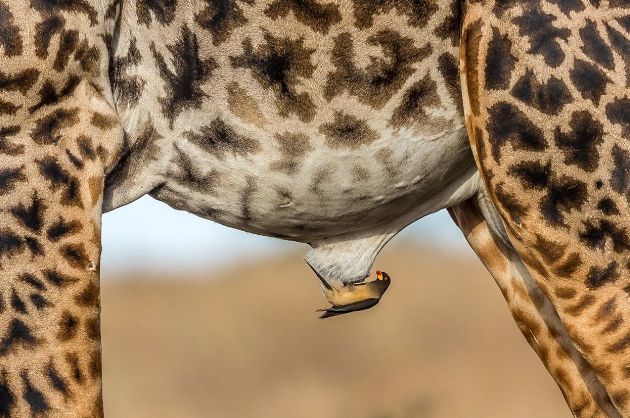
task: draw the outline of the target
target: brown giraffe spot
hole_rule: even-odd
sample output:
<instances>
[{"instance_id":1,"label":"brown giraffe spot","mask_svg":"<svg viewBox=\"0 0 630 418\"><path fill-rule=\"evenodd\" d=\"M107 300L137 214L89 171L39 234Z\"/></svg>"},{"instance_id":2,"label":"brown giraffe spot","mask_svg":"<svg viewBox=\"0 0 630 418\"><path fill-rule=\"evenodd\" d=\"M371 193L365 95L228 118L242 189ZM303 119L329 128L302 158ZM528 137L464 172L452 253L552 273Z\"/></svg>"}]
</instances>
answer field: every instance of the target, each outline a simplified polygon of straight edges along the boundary
<instances>
[{"instance_id":1,"label":"brown giraffe spot","mask_svg":"<svg viewBox=\"0 0 630 418\"><path fill-rule=\"evenodd\" d=\"M611 343L608 347L608 351L611 353L617 353L625 351L630 345L630 332L624 335L612 344Z\"/></svg>"},{"instance_id":2,"label":"brown giraffe spot","mask_svg":"<svg viewBox=\"0 0 630 418\"><path fill-rule=\"evenodd\" d=\"M16 291L14 287L12 290L10 301L11 306L14 312L16 312L22 314L26 314L27 312L26 306L25 304L19 296Z\"/></svg>"},{"instance_id":3,"label":"brown giraffe spot","mask_svg":"<svg viewBox=\"0 0 630 418\"><path fill-rule=\"evenodd\" d=\"M425 108L431 106L439 106L441 101L437 93L437 83L427 74L424 78L416 82L407 89L403 95L400 105L394 110L389 124L399 128L403 126L408 126L421 125L425 124L428 116Z\"/></svg>"},{"instance_id":4,"label":"brown giraffe spot","mask_svg":"<svg viewBox=\"0 0 630 418\"><path fill-rule=\"evenodd\" d=\"M627 201L630 202L630 152L622 148L617 144L615 144L612 149L613 165L613 169L611 174L610 185L614 191L625 196Z\"/></svg>"},{"instance_id":5,"label":"brown giraffe spot","mask_svg":"<svg viewBox=\"0 0 630 418\"><path fill-rule=\"evenodd\" d=\"M136 0L136 14L138 23L146 25L148 27L152 22L152 16L161 24L164 25L171 23L174 18L177 5L177 0Z\"/></svg>"},{"instance_id":6,"label":"brown giraffe spot","mask_svg":"<svg viewBox=\"0 0 630 418\"><path fill-rule=\"evenodd\" d=\"M543 192L539 205L543 218L552 225L557 226L564 226L564 213L574 209L580 209L586 200L587 191L586 184L576 179L566 176L557 176L553 174L550 162L543 166L540 162L528 161L511 166L508 170L509 174L518 178L525 189L539 190Z\"/></svg>"},{"instance_id":7,"label":"brown giraffe spot","mask_svg":"<svg viewBox=\"0 0 630 418\"><path fill-rule=\"evenodd\" d=\"M508 35L501 34L497 28L493 28L493 33L488 45L485 67L485 89L505 89L509 87L512 72L515 68L516 60L511 52L512 44Z\"/></svg>"},{"instance_id":8,"label":"brown giraffe spot","mask_svg":"<svg viewBox=\"0 0 630 418\"><path fill-rule=\"evenodd\" d=\"M547 0L552 3L556 4L564 14L568 16L573 11L578 12L584 10L584 6L580 0Z\"/></svg>"},{"instance_id":9,"label":"brown giraffe spot","mask_svg":"<svg viewBox=\"0 0 630 418\"><path fill-rule=\"evenodd\" d=\"M72 244L66 244L62 246L59 250L60 255L64 258L69 265L75 268L80 269L85 269L88 265L89 261L89 257L86 251L83 243L74 243Z\"/></svg>"},{"instance_id":10,"label":"brown giraffe spot","mask_svg":"<svg viewBox=\"0 0 630 418\"><path fill-rule=\"evenodd\" d=\"M13 408L16 402L16 397L11 388L8 379L8 375L7 371L3 368L0 373L0 398L3 402L0 402L0 416L7 417L12 415Z\"/></svg>"},{"instance_id":11,"label":"brown giraffe spot","mask_svg":"<svg viewBox=\"0 0 630 418\"><path fill-rule=\"evenodd\" d=\"M23 397L29 406L31 416L38 417L50 411L50 406L44 394L33 385L27 375L27 371L22 371L20 374L23 384Z\"/></svg>"},{"instance_id":12,"label":"brown giraffe spot","mask_svg":"<svg viewBox=\"0 0 630 418\"><path fill-rule=\"evenodd\" d=\"M46 58L48 57L50 42L53 36L62 32L65 25L65 19L59 15L55 15L45 19L35 26L35 36L34 34L35 52L38 58Z\"/></svg>"},{"instance_id":13,"label":"brown giraffe spot","mask_svg":"<svg viewBox=\"0 0 630 418\"><path fill-rule=\"evenodd\" d=\"M67 221L60 217L59 219L51 225L49 227L47 230L46 235L49 240L53 242L56 242L63 238L76 234L81 231L82 227L81 223L75 220Z\"/></svg>"},{"instance_id":14,"label":"brown giraffe spot","mask_svg":"<svg viewBox=\"0 0 630 418\"><path fill-rule=\"evenodd\" d=\"M391 30L383 30L367 39L368 44L381 47L385 58L370 57L370 64L364 69L358 67L354 62L355 51L354 53L352 35L346 32L335 37L331 60L337 69L328 75L327 83L324 89L324 97L329 100L346 92L357 97L366 104L379 108L385 105L390 98L399 91L406 81L416 70L414 64L427 57L431 52L431 46L427 45L421 48L416 48L412 39L404 37Z\"/></svg>"},{"instance_id":15,"label":"brown giraffe spot","mask_svg":"<svg viewBox=\"0 0 630 418\"><path fill-rule=\"evenodd\" d=\"M575 304L566 308L565 311L568 314L572 316L579 316L584 310L593 305L596 301L596 297L590 294L586 294Z\"/></svg>"},{"instance_id":16,"label":"brown giraffe spot","mask_svg":"<svg viewBox=\"0 0 630 418\"><path fill-rule=\"evenodd\" d=\"M126 56L122 57L114 57L113 69L110 75L110 82L118 105L128 106L137 105L146 83L143 79L134 75L128 75L127 72L130 68L139 64L141 60L141 54L137 46L136 38L131 38Z\"/></svg>"},{"instance_id":17,"label":"brown giraffe spot","mask_svg":"<svg viewBox=\"0 0 630 418\"><path fill-rule=\"evenodd\" d=\"M559 287L554 290L554 292L555 296L561 299L572 299L577 293L577 292L574 288L566 287Z\"/></svg>"},{"instance_id":18,"label":"brown giraffe spot","mask_svg":"<svg viewBox=\"0 0 630 418\"><path fill-rule=\"evenodd\" d=\"M39 79L40 72L38 70L30 68L31 69L26 69L14 75L3 73L5 72L0 71L0 90L9 91L18 91L25 95Z\"/></svg>"},{"instance_id":19,"label":"brown giraffe spot","mask_svg":"<svg viewBox=\"0 0 630 418\"><path fill-rule=\"evenodd\" d=\"M521 203L519 201L516 195L510 191L506 190L505 185L500 183L495 188L495 194L499 203L508 213L510 217L516 224L520 224L521 220L527 213L527 208Z\"/></svg>"},{"instance_id":20,"label":"brown giraffe spot","mask_svg":"<svg viewBox=\"0 0 630 418\"><path fill-rule=\"evenodd\" d=\"M563 133L560 127L557 126L554 134L556 146L565 154L564 163L568 165L575 165L588 172L592 172L597 169L599 162L599 156L598 147L603 141L604 133L604 129L601 123L593 118L590 112L586 111L578 111L572 113L569 126L572 130L567 133Z\"/></svg>"},{"instance_id":21,"label":"brown giraffe spot","mask_svg":"<svg viewBox=\"0 0 630 418\"><path fill-rule=\"evenodd\" d=\"M17 184L26 180L26 178L23 172L24 167L20 167L18 168L12 168L0 169L0 196L4 195L12 191Z\"/></svg>"},{"instance_id":22,"label":"brown giraffe spot","mask_svg":"<svg viewBox=\"0 0 630 418\"><path fill-rule=\"evenodd\" d=\"M15 318L10 321L5 336L0 341L0 357L20 348L31 348L39 344L40 342L32 333L32 332L28 325L19 319Z\"/></svg>"},{"instance_id":23,"label":"brown giraffe spot","mask_svg":"<svg viewBox=\"0 0 630 418\"><path fill-rule=\"evenodd\" d=\"M195 164L190 157L178 147L175 147L177 166L178 171L174 173L169 173L171 177L175 182L192 190L198 191L207 195L216 195L221 175L215 168L210 171L205 173L200 170L199 164Z\"/></svg>"},{"instance_id":24,"label":"brown giraffe spot","mask_svg":"<svg viewBox=\"0 0 630 418\"><path fill-rule=\"evenodd\" d=\"M83 204L80 193L80 184L78 178L72 175L59 164L58 160L53 157L47 157L42 160L36 161L39 167L39 172L50 183L50 189L54 191L62 189L61 203L70 206L75 206L79 208L83 208Z\"/></svg>"},{"instance_id":25,"label":"brown giraffe spot","mask_svg":"<svg viewBox=\"0 0 630 418\"><path fill-rule=\"evenodd\" d=\"M253 215L251 211L251 203L254 197L258 190L256 179L252 176L248 176L246 179L246 185L241 195L240 203L243 221L247 223L251 222L253 218Z\"/></svg>"},{"instance_id":26,"label":"brown giraffe spot","mask_svg":"<svg viewBox=\"0 0 630 418\"><path fill-rule=\"evenodd\" d=\"M16 144L8 139L16 135L21 131L21 127L16 125L9 125L11 126L0 127L0 154L3 154L13 156L19 155L23 153L25 148L23 144Z\"/></svg>"},{"instance_id":27,"label":"brown giraffe spot","mask_svg":"<svg viewBox=\"0 0 630 418\"><path fill-rule=\"evenodd\" d=\"M20 105L13 105L15 104L0 99L0 115L15 115L17 112L22 106Z\"/></svg>"},{"instance_id":28,"label":"brown giraffe spot","mask_svg":"<svg viewBox=\"0 0 630 418\"><path fill-rule=\"evenodd\" d=\"M101 56L98 48L94 45L90 45L87 39L84 39L78 46L74 54L74 60L78 62L82 70L88 74L97 75L99 70L100 60Z\"/></svg>"},{"instance_id":29,"label":"brown giraffe spot","mask_svg":"<svg viewBox=\"0 0 630 418\"><path fill-rule=\"evenodd\" d=\"M53 269L43 270L43 275L46 281L56 287L60 288L64 288L78 281L78 279L61 273Z\"/></svg>"},{"instance_id":30,"label":"brown giraffe spot","mask_svg":"<svg viewBox=\"0 0 630 418\"><path fill-rule=\"evenodd\" d=\"M31 7L39 11L43 16L49 16L57 14L61 11L74 12L74 13L85 14L89 19L92 25L96 24L98 15L96 9L85 0L30 0Z\"/></svg>"},{"instance_id":31,"label":"brown giraffe spot","mask_svg":"<svg viewBox=\"0 0 630 418\"><path fill-rule=\"evenodd\" d=\"M61 394L65 399L69 399L71 396L67 381L65 380L57 370L51 360L46 367L45 373L48 380L53 389Z\"/></svg>"},{"instance_id":32,"label":"brown giraffe spot","mask_svg":"<svg viewBox=\"0 0 630 418\"><path fill-rule=\"evenodd\" d=\"M274 0L265 10L265 14L273 19L280 17L286 17L291 11L296 19L309 27L313 30L323 34L327 34L331 26L341 21L341 16L338 5L332 3L320 4L314 0Z\"/></svg>"},{"instance_id":33,"label":"brown giraffe spot","mask_svg":"<svg viewBox=\"0 0 630 418\"><path fill-rule=\"evenodd\" d=\"M14 218L17 219L20 224L34 232L38 232L41 230L44 220L44 213L47 207L41 199L34 193L28 205L20 204L11 207L10 211Z\"/></svg>"},{"instance_id":34,"label":"brown giraffe spot","mask_svg":"<svg viewBox=\"0 0 630 418\"><path fill-rule=\"evenodd\" d=\"M68 63L70 56L77 46L79 41L79 35L78 31L74 30L67 31L65 29L61 34L58 47L57 52L53 66L54 69L59 72L63 71L66 67Z\"/></svg>"},{"instance_id":35,"label":"brown giraffe spot","mask_svg":"<svg viewBox=\"0 0 630 418\"><path fill-rule=\"evenodd\" d=\"M582 50L584 53L596 63L605 67L610 70L614 69L614 58L609 46L606 41L604 41L598 31L596 24L592 20L587 20L586 26L580 29L579 34L583 43Z\"/></svg>"},{"instance_id":36,"label":"brown giraffe spot","mask_svg":"<svg viewBox=\"0 0 630 418\"><path fill-rule=\"evenodd\" d=\"M81 78L76 75L70 75L63 86L58 92L52 81L46 79L44 82L38 93L40 100L34 105L29 108L29 112L33 113L45 106L57 104L63 99L73 94L76 88L81 83Z\"/></svg>"},{"instance_id":37,"label":"brown giraffe spot","mask_svg":"<svg viewBox=\"0 0 630 418\"><path fill-rule=\"evenodd\" d=\"M101 130L109 130L117 124L117 118L98 112L94 112L91 119L90 123Z\"/></svg>"},{"instance_id":38,"label":"brown giraffe spot","mask_svg":"<svg viewBox=\"0 0 630 418\"><path fill-rule=\"evenodd\" d=\"M553 76L549 78L547 82L540 82L532 70L528 69L524 75L518 80L511 91L512 95L524 103L548 115L558 115L564 106L572 101L571 93L565 83L561 80Z\"/></svg>"},{"instance_id":39,"label":"brown giraffe spot","mask_svg":"<svg viewBox=\"0 0 630 418\"><path fill-rule=\"evenodd\" d=\"M264 36L265 43L254 49L249 38L242 42L243 53L239 56L230 57L231 63L234 68L245 68L250 70L255 80L264 88L272 91L276 99L276 105L281 116L285 117L295 114L304 122L312 120L315 114L315 106L310 95L306 93L299 93L298 86L301 80L311 78L316 67L311 63L311 56L316 50L304 47L304 38L293 40L289 38L277 38L266 32Z\"/></svg>"},{"instance_id":40,"label":"brown giraffe spot","mask_svg":"<svg viewBox=\"0 0 630 418\"><path fill-rule=\"evenodd\" d=\"M46 116L37 120L34 128L31 134L32 139L39 145L55 143L59 142L61 138L61 130L73 126L79 122L79 108L73 108L68 109L64 108L60 108L55 110Z\"/></svg>"},{"instance_id":41,"label":"brown giraffe spot","mask_svg":"<svg viewBox=\"0 0 630 418\"><path fill-rule=\"evenodd\" d=\"M500 102L493 105L489 110L489 121L488 126L489 140L493 157L498 162L500 161L501 153L506 144L510 143L515 150L542 151L548 148L548 144L543 133L542 129L537 126L521 111L515 106L507 102Z\"/></svg>"},{"instance_id":42,"label":"brown giraffe spot","mask_svg":"<svg viewBox=\"0 0 630 418\"><path fill-rule=\"evenodd\" d=\"M577 270L582 264L581 258L578 253L571 253L562 263L554 267L552 270L557 276L565 278L571 277Z\"/></svg>"},{"instance_id":43,"label":"brown giraffe spot","mask_svg":"<svg viewBox=\"0 0 630 418\"><path fill-rule=\"evenodd\" d=\"M620 213L616 203L611 199L609 198L604 198L599 201L597 207L602 213L608 216L616 215Z\"/></svg>"},{"instance_id":44,"label":"brown giraffe spot","mask_svg":"<svg viewBox=\"0 0 630 418\"><path fill-rule=\"evenodd\" d=\"M462 11L462 3L458 0L451 1L450 11L439 26L435 29L434 33L442 39L451 39L451 46L455 47L459 47L460 28Z\"/></svg>"},{"instance_id":45,"label":"brown giraffe spot","mask_svg":"<svg viewBox=\"0 0 630 418\"><path fill-rule=\"evenodd\" d=\"M608 334L616 332L624 322L622 315L617 315L617 316L610 320L606 326L602 331L603 334Z\"/></svg>"},{"instance_id":46,"label":"brown giraffe spot","mask_svg":"<svg viewBox=\"0 0 630 418\"><path fill-rule=\"evenodd\" d=\"M4 55L8 57L20 55L22 54L23 46L22 38L20 34L20 28L15 24L14 17L9 8L6 4L0 2L0 45L2 45L4 49Z\"/></svg>"},{"instance_id":47,"label":"brown giraffe spot","mask_svg":"<svg viewBox=\"0 0 630 418\"><path fill-rule=\"evenodd\" d=\"M617 262L614 261L609 263L606 267L602 268L597 266L592 266L589 271L586 278L585 283L587 287L591 289L595 289L600 287L606 284L611 283L615 281L619 278L618 266Z\"/></svg>"},{"instance_id":48,"label":"brown giraffe spot","mask_svg":"<svg viewBox=\"0 0 630 418\"><path fill-rule=\"evenodd\" d=\"M191 131L185 132L184 136L194 144L211 153L220 159L224 159L227 154L237 155L244 157L250 154L258 152L260 148L259 142L246 136L240 134L221 119L216 117L209 125L200 127L199 133Z\"/></svg>"},{"instance_id":49,"label":"brown giraffe spot","mask_svg":"<svg viewBox=\"0 0 630 418\"><path fill-rule=\"evenodd\" d=\"M430 19L439 9L434 0L415 0L411 1L407 0L372 0L368 1L360 0L353 0L354 6L354 13L357 27L362 29L372 26L375 15L387 13L394 10L401 14L406 15L408 24L420 28L424 27Z\"/></svg>"},{"instance_id":50,"label":"brown giraffe spot","mask_svg":"<svg viewBox=\"0 0 630 418\"><path fill-rule=\"evenodd\" d=\"M594 64L577 59L574 63L573 67L570 72L570 77L575 87L581 94L582 98L591 100L596 105L598 105L601 97L605 92L609 79L603 71Z\"/></svg>"},{"instance_id":51,"label":"brown giraffe spot","mask_svg":"<svg viewBox=\"0 0 630 418\"><path fill-rule=\"evenodd\" d=\"M612 249L617 253L621 253L630 249L630 238L625 229L620 228L610 221L600 219L598 223L590 220L584 222L584 229L579 235L580 240L590 249L603 251L607 242L612 243Z\"/></svg>"},{"instance_id":52,"label":"brown giraffe spot","mask_svg":"<svg viewBox=\"0 0 630 418\"><path fill-rule=\"evenodd\" d=\"M568 244L559 244L550 240L545 239L545 238L538 234L534 234L536 235L536 241L534 247L538 252L543 259L548 263L552 263L562 258L564 254Z\"/></svg>"},{"instance_id":53,"label":"brown giraffe spot","mask_svg":"<svg viewBox=\"0 0 630 418\"><path fill-rule=\"evenodd\" d=\"M212 34L212 43L216 46L226 41L235 29L247 23L247 19L245 18L241 9L238 5L236 0L203 0L205 4L205 8L199 13L195 15L195 21L198 25Z\"/></svg>"},{"instance_id":54,"label":"brown giraffe spot","mask_svg":"<svg viewBox=\"0 0 630 418\"><path fill-rule=\"evenodd\" d=\"M93 161L96 157L96 152L93 146L92 141L88 136L82 135L77 138L76 142L79 148L79 151L83 157L89 160Z\"/></svg>"},{"instance_id":55,"label":"brown giraffe spot","mask_svg":"<svg viewBox=\"0 0 630 418\"><path fill-rule=\"evenodd\" d=\"M235 81L227 86L227 90L228 96L227 101L231 112L236 116L245 122L247 122L260 127L266 123L265 118L256 101L252 96L248 94L246 90L242 88Z\"/></svg>"},{"instance_id":56,"label":"brown giraffe spot","mask_svg":"<svg viewBox=\"0 0 630 418\"><path fill-rule=\"evenodd\" d=\"M81 385L83 383L85 378L83 372L81 371L78 354L72 352L66 354L65 358L71 373L73 380Z\"/></svg>"},{"instance_id":57,"label":"brown giraffe spot","mask_svg":"<svg viewBox=\"0 0 630 418\"><path fill-rule=\"evenodd\" d=\"M90 195L92 206L95 206L101 196L103 189L103 179L99 176L94 176L96 177L91 177L88 181Z\"/></svg>"},{"instance_id":58,"label":"brown giraffe spot","mask_svg":"<svg viewBox=\"0 0 630 418\"><path fill-rule=\"evenodd\" d=\"M598 321L602 321L611 316L615 314L616 308L617 306L616 301L616 297L611 297L613 298L608 299L605 303L601 305L597 312L595 319Z\"/></svg>"},{"instance_id":59,"label":"brown giraffe spot","mask_svg":"<svg viewBox=\"0 0 630 418\"><path fill-rule=\"evenodd\" d=\"M200 108L206 95L202 89L202 85L209 80L213 71L219 66L213 58L201 59L199 53L199 46L196 34L190 30L188 26L184 25L181 30L180 37L171 45L166 45L173 58L169 65L166 60L156 49L155 44L151 44L151 51L157 63L159 73L163 81L167 96L159 99L163 114L170 122L171 129L176 118L183 110Z\"/></svg>"},{"instance_id":60,"label":"brown giraffe spot","mask_svg":"<svg viewBox=\"0 0 630 418\"><path fill-rule=\"evenodd\" d=\"M64 311L60 320L58 324L59 328L57 335L57 339L61 341L68 341L74 338L77 334L80 323L80 319L73 315L68 311Z\"/></svg>"},{"instance_id":61,"label":"brown giraffe spot","mask_svg":"<svg viewBox=\"0 0 630 418\"><path fill-rule=\"evenodd\" d=\"M295 174L298 170L301 158L307 153L313 149L309 141L309 137L303 134L287 132L283 134L276 134L275 138L279 145L279 149L282 155L282 159L278 161L273 162L271 166L272 169L285 172L288 174Z\"/></svg>"},{"instance_id":62,"label":"brown giraffe spot","mask_svg":"<svg viewBox=\"0 0 630 418\"><path fill-rule=\"evenodd\" d=\"M0 257L6 256L10 257L20 253L24 250L25 243L23 238L10 229L5 228L0 230Z\"/></svg>"},{"instance_id":63,"label":"brown giraffe spot","mask_svg":"<svg viewBox=\"0 0 630 418\"><path fill-rule=\"evenodd\" d=\"M556 68L561 65L565 58L564 54L558 40L567 40L571 33L569 29L565 28L560 29L554 26L557 17L546 13L541 9L541 5L536 2L531 2L523 7L523 14L519 17L514 17L513 22L519 26L519 35L529 40L530 49L526 52L537 55L542 55L547 65Z\"/></svg>"},{"instance_id":64,"label":"brown giraffe spot","mask_svg":"<svg viewBox=\"0 0 630 418\"><path fill-rule=\"evenodd\" d=\"M606 105L606 114L609 120L614 124L621 125L622 129L623 135L630 138L630 97L625 97L623 98L617 98L612 102Z\"/></svg>"},{"instance_id":65,"label":"brown giraffe spot","mask_svg":"<svg viewBox=\"0 0 630 418\"><path fill-rule=\"evenodd\" d=\"M443 53L438 59L438 68L446 84L447 89L456 106L460 113L463 112L463 106L460 79L458 60L450 53Z\"/></svg>"},{"instance_id":66,"label":"brown giraffe spot","mask_svg":"<svg viewBox=\"0 0 630 418\"><path fill-rule=\"evenodd\" d=\"M336 149L345 148L356 148L362 145L368 144L378 139L378 133L370 128L368 124L363 120L358 119L351 115L337 111L332 122L321 125L320 132L325 135L327 142L329 146Z\"/></svg>"}]
</instances>

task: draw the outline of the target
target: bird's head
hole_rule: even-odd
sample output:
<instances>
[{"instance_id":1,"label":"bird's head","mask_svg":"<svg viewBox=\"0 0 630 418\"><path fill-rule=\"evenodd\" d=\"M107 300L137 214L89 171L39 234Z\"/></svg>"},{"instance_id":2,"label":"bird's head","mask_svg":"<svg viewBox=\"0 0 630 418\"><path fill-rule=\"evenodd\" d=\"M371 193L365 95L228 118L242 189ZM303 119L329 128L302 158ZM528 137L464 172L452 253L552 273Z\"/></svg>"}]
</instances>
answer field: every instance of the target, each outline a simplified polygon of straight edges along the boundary
<instances>
[{"instance_id":1,"label":"bird's head","mask_svg":"<svg viewBox=\"0 0 630 418\"><path fill-rule=\"evenodd\" d=\"M390 285L391 281L391 280L390 276L386 273L379 270L376 271L377 280L376 282L380 284L382 286L386 288Z\"/></svg>"}]
</instances>

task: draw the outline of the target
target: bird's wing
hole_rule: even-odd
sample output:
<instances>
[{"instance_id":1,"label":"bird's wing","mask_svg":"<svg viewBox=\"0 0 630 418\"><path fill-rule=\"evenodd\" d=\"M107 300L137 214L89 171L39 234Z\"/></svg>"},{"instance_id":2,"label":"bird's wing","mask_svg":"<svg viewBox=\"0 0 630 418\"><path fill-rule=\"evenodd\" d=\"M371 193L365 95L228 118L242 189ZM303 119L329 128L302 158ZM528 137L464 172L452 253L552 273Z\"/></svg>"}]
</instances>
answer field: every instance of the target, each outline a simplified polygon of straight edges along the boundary
<instances>
[{"instance_id":1,"label":"bird's wing","mask_svg":"<svg viewBox=\"0 0 630 418\"><path fill-rule=\"evenodd\" d=\"M372 307L379 302L379 298L371 298L362 301L356 302L350 304L338 306L332 306L331 308L317 311L325 312L319 318L326 318L340 315L356 311L364 310Z\"/></svg>"}]
</instances>

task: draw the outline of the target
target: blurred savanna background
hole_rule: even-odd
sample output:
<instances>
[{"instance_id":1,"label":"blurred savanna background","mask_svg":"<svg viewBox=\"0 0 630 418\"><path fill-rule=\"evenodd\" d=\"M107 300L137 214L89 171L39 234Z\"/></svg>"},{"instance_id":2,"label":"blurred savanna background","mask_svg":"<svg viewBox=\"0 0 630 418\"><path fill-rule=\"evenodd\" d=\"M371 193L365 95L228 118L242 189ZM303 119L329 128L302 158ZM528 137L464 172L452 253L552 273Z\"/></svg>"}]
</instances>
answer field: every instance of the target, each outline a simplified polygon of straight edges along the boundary
<instances>
[{"instance_id":1,"label":"blurred savanna background","mask_svg":"<svg viewBox=\"0 0 630 418\"><path fill-rule=\"evenodd\" d=\"M103 216L102 309L105 408L107 417L162 418L402 418L505 417L570 418L559 390L514 324L500 291L444 211L422 220L403 231L383 251L374 265L390 274L393 284L379 305L368 311L320 321L314 309L326 307L315 277L302 260L309 247L237 231L176 211L147 197Z\"/></svg>"}]
</instances>

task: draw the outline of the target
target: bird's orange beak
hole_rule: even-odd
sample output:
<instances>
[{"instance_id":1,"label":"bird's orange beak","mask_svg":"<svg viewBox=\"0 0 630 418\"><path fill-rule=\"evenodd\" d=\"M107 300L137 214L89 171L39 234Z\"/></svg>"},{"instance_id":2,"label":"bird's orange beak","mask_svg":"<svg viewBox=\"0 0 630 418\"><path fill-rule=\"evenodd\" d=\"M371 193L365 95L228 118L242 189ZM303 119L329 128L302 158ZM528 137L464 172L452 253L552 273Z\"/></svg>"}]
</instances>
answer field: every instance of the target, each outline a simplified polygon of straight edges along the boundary
<instances>
[{"instance_id":1,"label":"bird's orange beak","mask_svg":"<svg viewBox=\"0 0 630 418\"><path fill-rule=\"evenodd\" d=\"M377 279L379 280L383 280L383 275L381 271L379 270L376 271Z\"/></svg>"}]
</instances>

